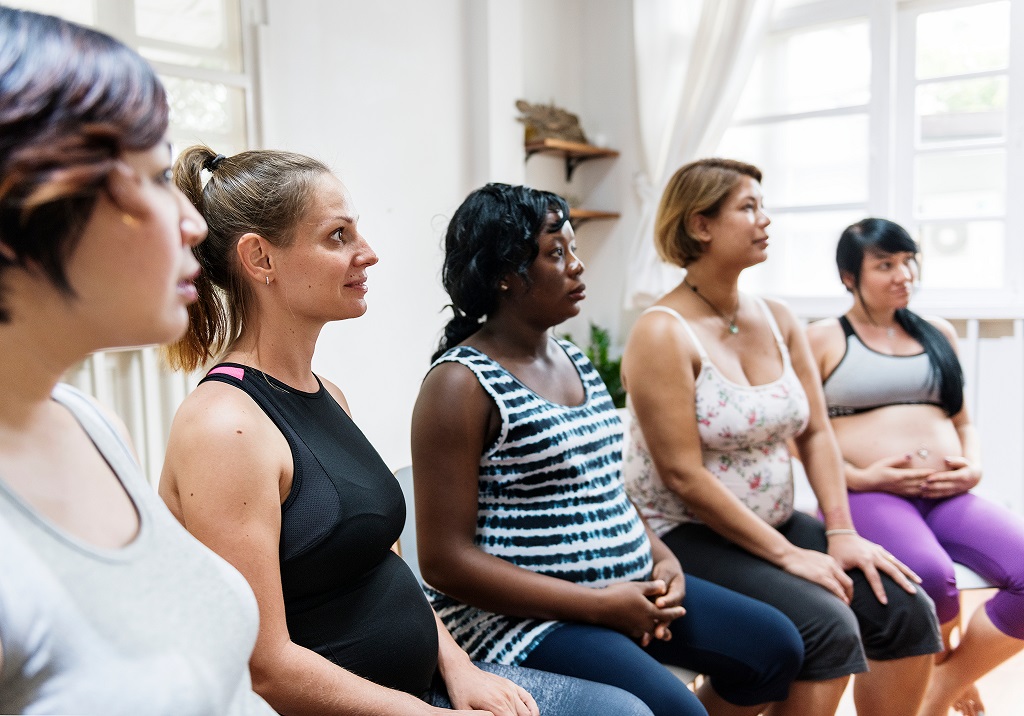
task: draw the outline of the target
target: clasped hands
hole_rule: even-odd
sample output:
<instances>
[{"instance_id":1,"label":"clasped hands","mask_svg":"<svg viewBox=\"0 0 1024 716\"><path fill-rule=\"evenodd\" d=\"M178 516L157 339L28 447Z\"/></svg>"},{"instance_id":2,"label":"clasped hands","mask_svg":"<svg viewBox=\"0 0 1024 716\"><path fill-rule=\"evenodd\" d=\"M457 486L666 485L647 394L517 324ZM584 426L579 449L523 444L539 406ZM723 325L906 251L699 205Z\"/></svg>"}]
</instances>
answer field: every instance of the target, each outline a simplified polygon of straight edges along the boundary
<instances>
[{"instance_id":1,"label":"clasped hands","mask_svg":"<svg viewBox=\"0 0 1024 716\"><path fill-rule=\"evenodd\" d=\"M654 563L650 580L641 582L622 582L603 588L602 612L599 616L600 622L635 639L645 648L655 639L667 641L672 638L669 626L674 620L684 615L686 610L681 606L685 593L685 579L681 568L675 559L664 559Z\"/></svg>"},{"instance_id":2,"label":"clasped hands","mask_svg":"<svg viewBox=\"0 0 1024 716\"><path fill-rule=\"evenodd\" d=\"M959 456L948 456L943 459L949 469L939 470L931 468L913 468L909 466L913 458L912 454L907 454L880 459L863 470L872 489L910 497L943 498L967 492L979 483L981 476L981 470L971 465L966 458Z\"/></svg>"}]
</instances>

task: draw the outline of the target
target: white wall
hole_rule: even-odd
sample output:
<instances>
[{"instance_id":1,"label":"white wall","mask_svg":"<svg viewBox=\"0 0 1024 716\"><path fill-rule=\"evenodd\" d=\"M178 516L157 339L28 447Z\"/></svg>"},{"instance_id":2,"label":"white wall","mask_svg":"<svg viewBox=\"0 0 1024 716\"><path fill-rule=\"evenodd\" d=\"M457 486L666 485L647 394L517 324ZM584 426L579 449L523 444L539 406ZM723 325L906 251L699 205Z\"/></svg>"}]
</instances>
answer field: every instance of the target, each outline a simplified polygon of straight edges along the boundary
<instances>
[{"instance_id":1,"label":"white wall","mask_svg":"<svg viewBox=\"0 0 1024 716\"><path fill-rule=\"evenodd\" d=\"M638 156L634 103L630 0L453 0L366 2L359 0L266 0L265 24L258 30L264 146L303 152L328 162L350 189L361 215L360 227L381 258L370 272L369 310L363 318L327 326L318 346L313 368L343 388L358 423L393 469L409 462L408 432L412 406L430 355L449 312L441 312L447 298L440 287L441 243L448 218L469 191L487 181L522 183L587 197L586 206L621 211L622 220L591 222L579 228L578 243L587 267L588 298L580 317L562 327L584 340L589 319L611 329L615 340L622 342L622 267L638 208L631 186ZM579 114L585 131L623 152L618 160L597 160L579 167L570 186L564 183L564 165L540 155L523 164L522 125L515 121L515 99L557 103Z\"/></svg>"},{"instance_id":2,"label":"white wall","mask_svg":"<svg viewBox=\"0 0 1024 716\"><path fill-rule=\"evenodd\" d=\"M537 155L527 163L527 181L532 185L583 198L584 207L621 212L620 220L587 222L577 229L577 248L586 265L587 298L580 315L557 330L571 333L578 342L587 340L589 320L611 331L614 344L622 344L633 317L623 313L624 272L628 246L639 218L639 203L633 189L633 177L639 171L641 158L635 100L631 0L600 0L548 2L544 0L525 0L527 16L545 18L545 22L531 24L532 31L524 37L525 61L524 95L530 102L554 102L578 114L590 141L601 141L620 152L619 158L593 160L578 167L570 184L564 181L564 164L553 158Z\"/></svg>"},{"instance_id":3,"label":"white wall","mask_svg":"<svg viewBox=\"0 0 1024 716\"><path fill-rule=\"evenodd\" d=\"M579 317L559 328L585 340L589 319L611 330L614 343L621 344L635 315L623 311L624 267L640 209L632 184L641 162L635 104L631 0L391 0L379 4L356 0L265 0L267 13L260 40L265 145L309 153L330 163L350 188L361 213L361 228L382 259L370 272L369 312L363 318L329 326L323 334L313 366L345 390L359 424L393 469L409 463L409 421L418 386L448 313L440 310L447 300L439 284L442 240L448 217L470 190L489 180L523 183L584 197L587 207L620 211L621 219L588 223L578 229L577 244L587 267L588 298ZM977 416L989 466L989 496L1024 511L1021 399L999 400L1008 390L1021 396L1020 364L1024 357L1020 328L1012 341L982 334L977 345L978 376L1005 376L993 381L979 380ZM521 97L533 102L555 102L579 114L585 132L622 152L616 160L596 160L579 166L571 184L564 183L564 164L540 155L523 164L522 125L515 121L514 100ZM970 371L976 357L967 355L964 361Z\"/></svg>"},{"instance_id":4,"label":"white wall","mask_svg":"<svg viewBox=\"0 0 1024 716\"><path fill-rule=\"evenodd\" d=\"M381 258L369 272L368 312L363 318L328 325L321 336L313 369L339 385L349 400L356 420L393 469L409 461L408 437L411 408L446 316L441 313L446 297L440 286L441 240L447 219L469 190L468 83L465 3L458 0L367 2L360 0L267 0L267 15L260 42L265 146L307 153L326 161L349 187L360 215L359 227Z\"/></svg>"}]
</instances>

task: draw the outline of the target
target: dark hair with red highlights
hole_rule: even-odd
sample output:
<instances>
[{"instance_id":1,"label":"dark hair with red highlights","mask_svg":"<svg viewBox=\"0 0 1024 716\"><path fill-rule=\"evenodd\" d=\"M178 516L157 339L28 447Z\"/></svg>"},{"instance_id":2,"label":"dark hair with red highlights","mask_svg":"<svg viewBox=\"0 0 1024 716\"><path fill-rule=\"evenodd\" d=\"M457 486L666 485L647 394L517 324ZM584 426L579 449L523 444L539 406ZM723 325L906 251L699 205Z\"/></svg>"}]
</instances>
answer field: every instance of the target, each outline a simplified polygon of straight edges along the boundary
<instances>
[{"instance_id":1,"label":"dark hair with red highlights","mask_svg":"<svg viewBox=\"0 0 1024 716\"><path fill-rule=\"evenodd\" d=\"M64 294L74 295L64 267L118 158L123 152L148 150L164 137L169 119L166 93L154 71L138 54L110 36L51 16L0 7L0 273L13 266L38 267ZM0 301L0 323L11 318Z\"/></svg>"}]
</instances>

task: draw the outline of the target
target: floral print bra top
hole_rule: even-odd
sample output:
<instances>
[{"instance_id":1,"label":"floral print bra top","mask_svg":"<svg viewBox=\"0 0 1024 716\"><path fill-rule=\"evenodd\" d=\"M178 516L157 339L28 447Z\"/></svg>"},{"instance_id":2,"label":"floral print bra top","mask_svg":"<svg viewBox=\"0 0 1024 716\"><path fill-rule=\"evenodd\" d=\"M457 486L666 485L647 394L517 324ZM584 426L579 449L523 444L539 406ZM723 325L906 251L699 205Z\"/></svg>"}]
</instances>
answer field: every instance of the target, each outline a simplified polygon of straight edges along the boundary
<instances>
[{"instance_id":1,"label":"floral print bra top","mask_svg":"<svg viewBox=\"0 0 1024 716\"><path fill-rule=\"evenodd\" d=\"M699 353L701 368L695 383L696 414L705 467L758 516L771 525L778 526L791 516L793 509L793 482L791 460L786 440L799 434L806 427L809 415L809 404L802 386L792 367L789 353L769 308L760 298L755 298L765 315L782 357L783 369L780 377L769 383L752 386L737 384L724 377L712 362L693 330L679 313L668 307L654 306L646 312L661 311L677 318ZM655 532L661 536L681 523L699 521L686 504L664 485L657 473L632 408L629 406L631 421L624 473L628 493Z\"/></svg>"}]
</instances>

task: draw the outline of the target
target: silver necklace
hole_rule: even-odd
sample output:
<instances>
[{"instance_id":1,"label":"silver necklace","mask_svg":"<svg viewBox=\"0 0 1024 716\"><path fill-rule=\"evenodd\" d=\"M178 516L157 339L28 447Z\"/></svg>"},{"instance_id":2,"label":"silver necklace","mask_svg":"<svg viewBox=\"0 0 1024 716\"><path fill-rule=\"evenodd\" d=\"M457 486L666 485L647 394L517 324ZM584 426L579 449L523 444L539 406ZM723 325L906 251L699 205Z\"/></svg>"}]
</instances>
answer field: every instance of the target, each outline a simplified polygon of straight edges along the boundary
<instances>
[{"instance_id":1,"label":"silver necklace","mask_svg":"<svg viewBox=\"0 0 1024 716\"><path fill-rule=\"evenodd\" d=\"M684 277L683 282L693 293L719 316L723 321L727 323L729 333L734 335L737 334L739 329L736 323L736 318L738 314L739 306L738 304L731 318L722 311L709 300L699 292L698 287L690 283Z\"/></svg>"},{"instance_id":2,"label":"silver necklace","mask_svg":"<svg viewBox=\"0 0 1024 716\"><path fill-rule=\"evenodd\" d=\"M887 338L891 341L896 337L896 325L891 325L884 328ZM870 312L865 307L864 312L866 317L871 325L882 330L883 327L874 320Z\"/></svg>"}]
</instances>

